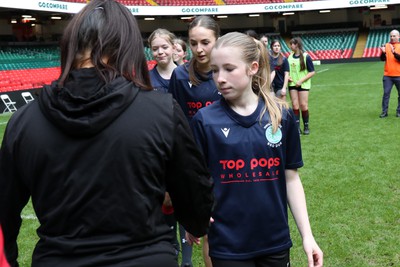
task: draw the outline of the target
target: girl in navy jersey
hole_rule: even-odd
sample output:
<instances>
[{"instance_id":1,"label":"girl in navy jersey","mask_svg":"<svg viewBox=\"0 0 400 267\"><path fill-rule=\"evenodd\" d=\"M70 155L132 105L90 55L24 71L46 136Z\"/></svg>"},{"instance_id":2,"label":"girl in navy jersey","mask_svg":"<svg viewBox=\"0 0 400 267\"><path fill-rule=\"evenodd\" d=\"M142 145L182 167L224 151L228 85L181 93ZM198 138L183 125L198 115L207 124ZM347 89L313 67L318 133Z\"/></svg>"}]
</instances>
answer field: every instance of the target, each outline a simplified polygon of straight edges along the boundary
<instances>
[{"instance_id":1,"label":"girl in navy jersey","mask_svg":"<svg viewBox=\"0 0 400 267\"><path fill-rule=\"evenodd\" d=\"M287 206L289 206L303 240L303 246L308 259L308 266L322 266L323 254L313 236L308 217L304 192L297 169L303 166L300 142L300 138L293 113L286 102L270 94L269 83L269 68L268 55L263 44L241 33L229 33L218 39L211 53L211 65L214 80L224 99L198 111L191 122L192 130L203 152L215 183L214 192L217 200L212 216L213 220L208 236L209 242L209 253L214 267L290 267L289 250L292 244L289 232ZM190 242L199 241L188 234Z\"/></svg>"},{"instance_id":2,"label":"girl in navy jersey","mask_svg":"<svg viewBox=\"0 0 400 267\"><path fill-rule=\"evenodd\" d=\"M311 58L308 54L304 52L302 41L298 36L290 40L290 47L292 51L288 58L289 65L290 69L289 78L289 91L292 103L292 107L297 120L299 132L301 132L300 127L300 109L302 117L304 126L304 134L307 135L310 133L309 126L309 118L308 103L309 91L311 88L311 77L313 77L315 73L314 66Z\"/></svg>"},{"instance_id":3,"label":"girl in navy jersey","mask_svg":"<svg viewBox=\"0 0 400 267\"><path fill-rule=\"evenodd\" d=\"M169 87L169 91L181 106L188 120L191 120L198 110L220 99L221 97L213 80L210 65L210 54L213 47L220 34L219 26L215 20L208 16L198 16L189 24L188 35L189 43L193 56L189 62L177 67L172 74ZM207 236L203 240L203 255L206 267L212 267L211 262L208 256L208 247Z\"/></svg>"},{"instance_id":4,"label":"girl in navy jersey","mask_svg":"<svg viewBox=\"0 0 400 267\"><path fill-rule=\"evenodd\" d=\"M170 78L174 69L177 67L173 60L173 54L175 51L174 45L175 35L168 30L159 28L152 32L148 39L148 42L154 58L158 64L149 72L151 82L154 89L163 92L168 92Z\"/></svg>"},{"instance_id":5,"label":"girl in navy jersey","mask_svg":"<svg viewBox=\"0 0 400 267\"><path fill-rule=\"evenodd\" d=\"M220 96L212 78L210 66L210 53L220 33L219 27L215 20L207 16L198 16L190 23L188 33L189 43L193 56L189 62L176 68L172 74L169 87L169 91L181 106L189 121L199 109L208 105L214 101L220 99Z\"/></svg>"},{"instance_id":6,"label":"girl in navy jersey","mask_svg":"<svg viewBox=\"0 0 400 267\"><path fill-rule=\"evenodd\" d=\"M179 38L176 38L174 41L175 48L175 52L173 56L173 58L174 62L178 65L182 65L186 62L187 52L187 46L185 41Z\"/></svg>"},{"instance_id":7,"label":"girl in navy jersey","mask_svg":"<svg viewBox=\"0 0 400 267\"><path fill-rule=\"evenodd\" d=\"M275 73L272 83L273 90L276 96L285 100L286 98L286 91L288 83L289 75L289 66L287 58L282 55L281 50L281 45L279 41L275 39L271 43L270 47L271 51L270 56L270 64L271 68Z\"/></svg>"}]
</instances>

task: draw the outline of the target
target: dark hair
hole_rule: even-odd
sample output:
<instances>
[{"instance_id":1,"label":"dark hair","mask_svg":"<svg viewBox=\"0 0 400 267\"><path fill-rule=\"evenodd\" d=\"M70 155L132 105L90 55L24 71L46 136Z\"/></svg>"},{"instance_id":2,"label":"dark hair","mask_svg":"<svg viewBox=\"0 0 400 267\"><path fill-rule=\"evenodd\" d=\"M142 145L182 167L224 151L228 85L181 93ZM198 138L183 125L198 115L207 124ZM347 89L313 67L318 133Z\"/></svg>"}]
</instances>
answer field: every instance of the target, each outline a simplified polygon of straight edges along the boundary
<instances>
[{"instance_id":1,"label":"dark hair","mask_svg":"<svg viewBox=\"0 0 400 267\"><path fill-rule=\"evenodd\" d=\"M186 42L182 39L177 37L176 39L175 37L174 44L178 44L181 45L183 51L186 52L187 52L187 47Z\"/></svg>"},{"instance_id":2,"label":"dark hair","mask_svg":"<svg viewBox=\"0 0 400 267\"><path fill-rule=\"evenodd\" d=\"M243 33L245 34L254 38L254 39L258 39L258 35L254 30L248 29L250 30L247 30Z\"/></svg>"},{"instance_id":3,"label":"dark hair","mask_svg":"<svg viewBox=\"0 0 400 267\"><path fill-rule=\"evenodd\" d=\"M61 41L61 74L59 80L60 87L63 85L71 71L80 67L85 62L90 61L94 66L100 77L108 84L118 76L122 76L142 88L151 90L149 75L144 50L142 37L136 20L129 10L121 4L113 0L92 0L77 14L72 19L66 28ZM86 54L90 52L90 58L85 58Z\"/></svg>"},{"instance_id":4,"label":"dark hair","mask_svg":"<svg viewBox=\"0 0 400 267\"><path fill-rule=\"evenodd\" d=\"M196 27L202 27L210 30L213 31L214 35L217 40L220 35L220 29L218 24L212 17L201 15L203 16L198 16L193 19L193 21L189 24L188 31L189 31ZM204 76L206 74L201 73L198 69L196 65L196 61L195 57L192 57L189 64L189 70L188 68L190 82L194 85L199 85L201 82L196 75L196 73L200 75L200 76Z\"/></svg>"},{"instance_id":5,"label":"dark hair","mask_svg":"<svg viewBox=\"0 0 400 267\"><path fill-rule=\"evenodd\" d=\"M300 60L300 71L304 71L306 68L304 56L304 52L303 45L301 38L297 37L293 38L288 42L291 44L296 44L299 50L300 54L299 58Z\"/></svg>"},{"instance_id":6,"label":"dark hair","mask_svg":"<svg viewBox=\"0 0 400 267\"><path fill-rule=\"evenodd\" d=\"M281 66L283 63L283 56L281 52L278 56L277 65L277 66ZM274 39L270 44L270 49L273 50L273 46L275 43L279 43L279 45L281 45L280 41L278 39Z\"/></svg>"}]
</instances>

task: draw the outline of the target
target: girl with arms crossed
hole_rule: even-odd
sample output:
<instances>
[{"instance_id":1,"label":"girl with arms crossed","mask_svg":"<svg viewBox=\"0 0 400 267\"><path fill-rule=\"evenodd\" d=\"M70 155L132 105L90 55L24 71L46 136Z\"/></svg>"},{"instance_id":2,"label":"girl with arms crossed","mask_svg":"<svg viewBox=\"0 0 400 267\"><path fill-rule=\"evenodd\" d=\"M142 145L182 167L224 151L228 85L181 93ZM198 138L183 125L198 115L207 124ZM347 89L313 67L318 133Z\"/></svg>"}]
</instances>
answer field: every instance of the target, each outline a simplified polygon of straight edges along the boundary
<instances>
[{"instance_id":1,"label":"girl with arms crossed","mask_svg":"<svg viewBox=\"0 0 400 267\"><path fill-rule=\"evenodd\" d=\"M287 103L270 94L268 55L263 44L241 33L229 33L219 38L211 53L211 65L214 80L224 99L198 111L191 122L193 132L203 152L215 183L214 191L217 202L212 215L213 221L208 235L209 241L209 254L212 260L213 267L285 267L290 266L289 251L292 244L289 232L287 206L289 206L303 241L303 246L308 259L308 266L323 266L323 254L313 236L308 217L304 191L297 169L303 166L300 141L295 118ZM191 243L199 240L188 235Z\"/></svg>"}]
</instances>

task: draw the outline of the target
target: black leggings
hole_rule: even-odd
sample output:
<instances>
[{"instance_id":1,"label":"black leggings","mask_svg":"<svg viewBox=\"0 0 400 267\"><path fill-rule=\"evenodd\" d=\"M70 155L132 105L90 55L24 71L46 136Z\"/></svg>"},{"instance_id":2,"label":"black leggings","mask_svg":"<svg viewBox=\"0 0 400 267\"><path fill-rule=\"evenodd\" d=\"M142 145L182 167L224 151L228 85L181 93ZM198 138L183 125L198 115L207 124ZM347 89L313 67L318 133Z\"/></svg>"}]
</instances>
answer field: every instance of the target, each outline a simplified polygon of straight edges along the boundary
<instances>
[{"instance_id":1,"label":"black leggings","mask_svg":"<svg viewBox=\"0 0 400 267\"><path fill-rule=\"evenodd\" d=\"M211 257L213 267L290 267L290 250L286 250L275 254L262 256L249 260L226 260L218 259Z\"/></svg>"}]
</instances>

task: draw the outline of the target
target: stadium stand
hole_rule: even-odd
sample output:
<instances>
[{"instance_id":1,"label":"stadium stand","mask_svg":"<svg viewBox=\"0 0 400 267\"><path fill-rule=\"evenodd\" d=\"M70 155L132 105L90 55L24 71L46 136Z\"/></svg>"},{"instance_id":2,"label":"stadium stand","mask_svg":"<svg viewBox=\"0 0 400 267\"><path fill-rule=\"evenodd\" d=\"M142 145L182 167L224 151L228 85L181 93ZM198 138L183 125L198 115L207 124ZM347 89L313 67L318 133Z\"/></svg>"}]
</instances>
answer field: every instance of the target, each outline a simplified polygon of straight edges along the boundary
<instances>
[{"instance_id":1,"label":"stadium stand","mask_svg":"<svg viewBox=\"0 0 400 267\"><path fill-rule=\"evenodd\" d=\"M204 6L210 6L217 5L216 1L212 0L155 0L156 3L161 6Z\"/></svg>"},{"instance_id":2,"label":"stadium stand","mask_svg":"<svg viewBox=\"0 0 400 267\"><path fill-rule=\"evenodd\" d=\"M222 5L233 5L254 4L260 4L277 3L294 2L298 2L317 1L315 0L256 0L153 0L118 0L121 4L132 6L146 6L150 5L171 6L199 6ZM65 2L82 3L86 3L88 0L62 0Z\"/></svg>"},{"instance_id":3,"label":"stadium stand","mask_svg":"<svg viewBox=\"0 0 400 267\"><path fill-rule=\"evenodd\" d=\"M50 84L54 80L58 78L60 74L60 67L54 67L52 68L44 68L22 69L8 70L0 71L0 92L6 92L24 90L22 89L39 88L46 84Z\"/></svg>"},{"instance_id":4,"label":"stadium stand","mask_svg":"<svg viewBox=\"0 0 400 267\"><path fill-rule=\"evenodd\" d=\"M9 46L7 47L0 47L0 92L6 92L20 90L30 88L36 88L40 87L44 84L48 84L59 76L60 70L60 60L59 49L55 46Z\"/></svg>"},{"instance_id":5,"label":"stadium stand","mask_svg":"<svg viewBox=\"0 0 400 267\"><path fill-rule=\"evenodd\" d=\"M121 0L117 1L125 5L134 6L146 6L151 5L151 3L145 0ZM87 3L87 0L63 0L63 2L81 3Z\"/></svg>"},{"instance_id":6,"label":"stadium stand","mask_svg":"<svg viewBox=\"0 0 400 267\"><path fill-rule=\"evenodd\" d=\"M367 39L366 45L363 53L363 57L366 58L375 57L379 57L381 53L381 51L380 47L384 44L389 41L389 35L390 31L394 28L381 28L379 29L370 29Z\"/></svg>"},{"instance_id":7,"label":"stadium stand","mask_svg":"<svg viewBox=\"0 0 400 267\"><path fill-rule=\"evenodd\" d=\"M225 3L228 5L235 5L252 4L258 4L275 3L283 3L286 1L284 0L249 0L225 0Z\"/></svg>"},{"instance_id":8,"label":"stadium stand","mask_svg":"<svg viewBox=\"0 0 400 267\"><path fill-rule=\"evenodd\" d=\"M356 45L357 38L358 34L358 28L352 28L350 29L343 29L322 31L304 32L295 32L291 33L295 36L298 36L302 38L304 46L304 48L310 55L313 60L336 59L351 58L353 52Z\"/></svg>"}]
</instances>

